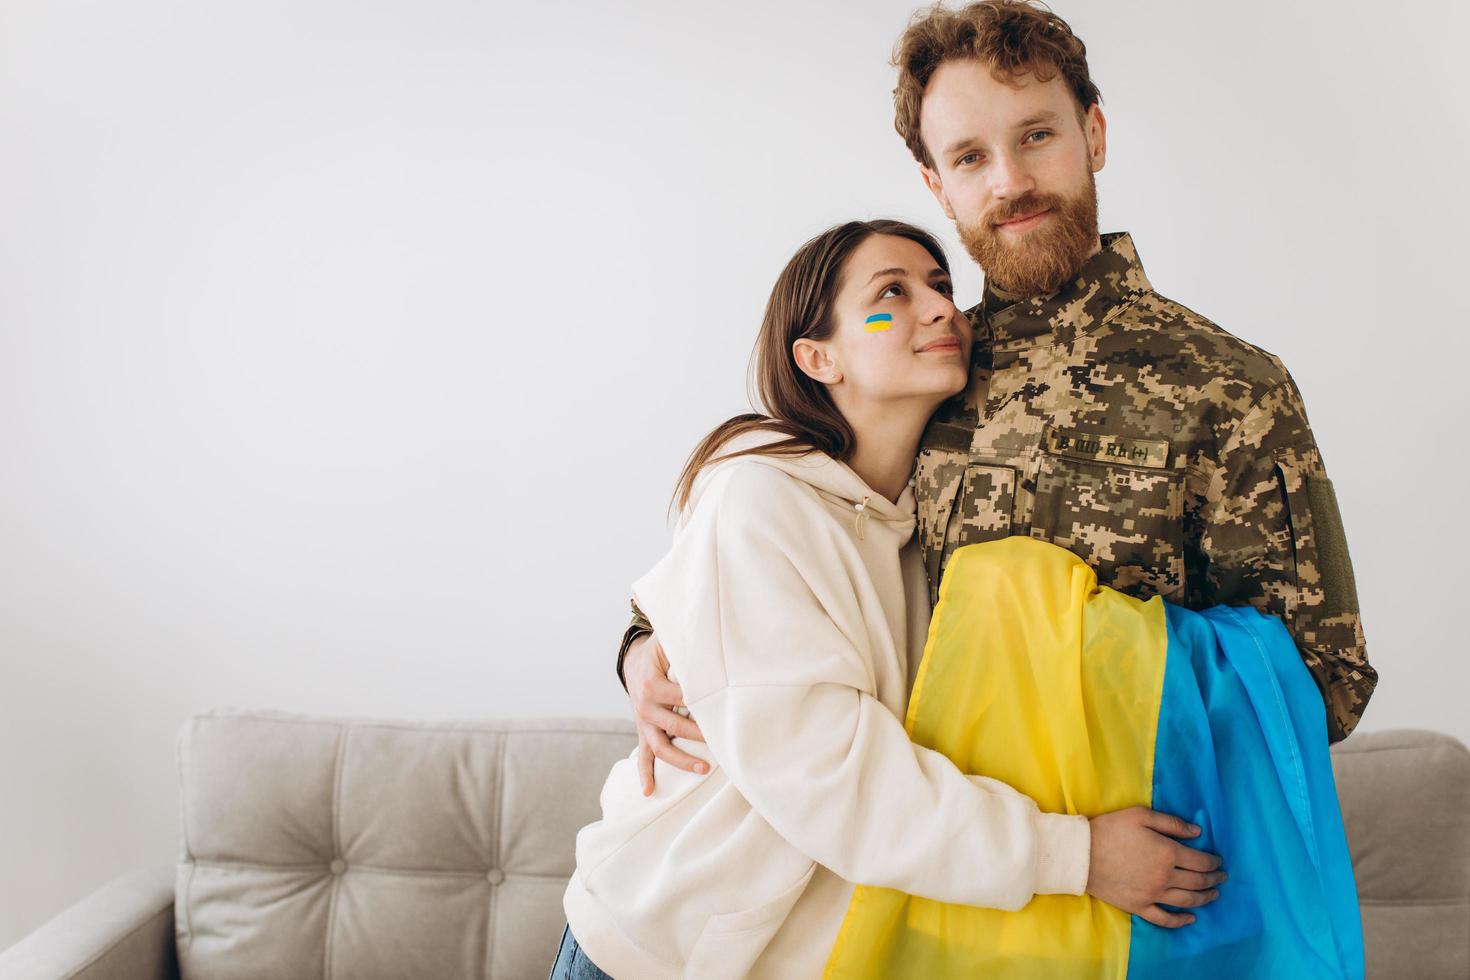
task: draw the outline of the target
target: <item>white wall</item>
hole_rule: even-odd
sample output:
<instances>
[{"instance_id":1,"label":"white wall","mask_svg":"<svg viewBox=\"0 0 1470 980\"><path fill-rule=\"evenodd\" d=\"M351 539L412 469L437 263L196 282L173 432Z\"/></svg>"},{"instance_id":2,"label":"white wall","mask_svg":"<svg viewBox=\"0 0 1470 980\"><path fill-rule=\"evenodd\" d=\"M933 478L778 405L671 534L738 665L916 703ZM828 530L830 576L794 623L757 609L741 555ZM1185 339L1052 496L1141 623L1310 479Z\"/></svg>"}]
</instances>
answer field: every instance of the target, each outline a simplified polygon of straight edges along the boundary
<instances>
[{"instance_id":1,"label":"white wall","mask_svg":"<svg viewBox=\"0 0 1470 980\"><path fill-rule=\"evenodd\" d=\"M625 713L612 662L628 585L665 547L664 505L679 464L698 435L744 405L745 362L771 280L798 243L830 223L856 216L898 215L946 232L968 306L980 283L891 129L889 50L912 4L906 0L822 2L489 4L443 0L82 3L4 0L0 12L0 948L120 871L176 852L175 733L189 712L226 704L421 718ZM1470 655L1457 620L1467 469L1462 411L1470 304L1463 268L1470 160L1460 48L1470 17L1451 0L1407 6L1391 20L1379 4L1283 1L1266 8L1169 0L1057 0L1089 46L1110 124L1110 161L1099 182L1105 230L1130 229L1156 287L1287 360L1303 389L1347 522L1373 658L1384 678L1362 727L1425 726L1469 738Z\"/></svg>"}]
</instances>

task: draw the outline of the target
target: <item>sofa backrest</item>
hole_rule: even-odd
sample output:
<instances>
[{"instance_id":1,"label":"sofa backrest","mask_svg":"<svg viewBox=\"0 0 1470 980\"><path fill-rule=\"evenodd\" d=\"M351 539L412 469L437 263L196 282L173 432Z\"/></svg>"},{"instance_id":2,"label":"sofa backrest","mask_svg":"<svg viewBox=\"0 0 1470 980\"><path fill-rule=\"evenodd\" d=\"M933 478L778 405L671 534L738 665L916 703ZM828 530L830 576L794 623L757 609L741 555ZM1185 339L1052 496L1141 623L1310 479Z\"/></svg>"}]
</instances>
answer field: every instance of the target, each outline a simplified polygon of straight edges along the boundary
<instances>
[{"instance_id":1,"label":"sofa backrest","mask_svg":"<svg viewBox=\"0 0 1470 980\"><path fill-rule=\"evenodd\" d=\"M585 720L424 723L316 718L280 712L223 711L200 714L187 723L179 738L183 848L177 871L175 921L182 980L231 980L244 977L541 980L547 975L563 922L560 897L573 867L575 832L599 816L598 794L610 766L637 746L630 722ZM1369 978L1470 978L1470 750L1450 736L1426 731L1361 732L1333 749L1332 759L1361 901Z\"/></svg>"},{"instance_id":2,"label":"sofa backrest","mask_svg":"<svg viewBox=\"0 0 1470 980\"><path fill-rule=\"evenodd\" d=\"M175 927L183 980L222 980L247 977L544 979L549 969L564 921L560 899L572 868L575 831L599 814L598 795L610 766L637 746L631 723L582 720L437 724L313 718L282 713L225 710L195 716L179 736L183 848L177 871Z\"/></svg>"},{"instance_id":3,"label":"sofa backrest","mask_svg":"<svg viewBox=\"0 0 1470 980\"><path fill-rule=\"evenodd\" d=\"M1333 748L1332 760L1361 906L1368 977L1377 980L1470 978L1470 749L1450 736L1432 731L1399 730L1357 733Z\"/></svg>"}]
</instances>

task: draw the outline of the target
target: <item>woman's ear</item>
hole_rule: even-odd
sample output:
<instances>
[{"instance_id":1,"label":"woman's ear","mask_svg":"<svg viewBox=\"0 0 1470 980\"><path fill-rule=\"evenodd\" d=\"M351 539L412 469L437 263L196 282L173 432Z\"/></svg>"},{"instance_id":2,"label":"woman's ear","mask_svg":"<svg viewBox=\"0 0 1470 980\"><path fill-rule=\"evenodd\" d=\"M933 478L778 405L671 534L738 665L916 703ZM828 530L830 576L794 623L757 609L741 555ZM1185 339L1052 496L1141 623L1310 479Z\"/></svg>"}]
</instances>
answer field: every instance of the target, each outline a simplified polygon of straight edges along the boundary
<instances>
[{"instance_id":1,"label":"woman's ear","mask_svg":"<svg viewBox=\"0 0 1470 980\"><path fill-rule=\"evenodd\" d=\"M835 384L842 381L842 373L828 344L806 338L795 340L792 347L794 360L801 371L816 381L826 384Z\"/></svg>"}]
</instances>

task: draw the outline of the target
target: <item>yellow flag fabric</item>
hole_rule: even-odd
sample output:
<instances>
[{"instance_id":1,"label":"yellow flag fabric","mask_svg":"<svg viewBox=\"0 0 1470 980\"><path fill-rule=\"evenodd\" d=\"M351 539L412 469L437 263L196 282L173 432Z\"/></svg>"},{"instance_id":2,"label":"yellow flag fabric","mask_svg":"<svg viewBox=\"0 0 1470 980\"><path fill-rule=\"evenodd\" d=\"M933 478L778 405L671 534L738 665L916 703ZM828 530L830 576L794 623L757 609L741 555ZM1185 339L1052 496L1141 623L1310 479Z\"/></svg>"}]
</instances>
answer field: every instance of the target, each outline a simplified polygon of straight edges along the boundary
<instances>
[{"instance_id":1,"label":"yellow flag fabric","mask_svg":"<svg viewBox=\"0 0 1470 980\"><path fill-rule=\"evenodd\" d=\"M963 771L998 778L1033 798L1043 812L1093 815L1151 802L1156 731L1168 642L1163 600L1140 601L1098 586L1093 571L1075 555L1051 544L1018 536L957 549L945 574L905 723L912 741L948 755ZM859 886L856 891L824 974L833 980L956 976L1047 978L1124 978L1129 971L1130 916L1090 896L1039 895L1017 912L942 903L888 889Z\"/></svg>"}]
</instances>

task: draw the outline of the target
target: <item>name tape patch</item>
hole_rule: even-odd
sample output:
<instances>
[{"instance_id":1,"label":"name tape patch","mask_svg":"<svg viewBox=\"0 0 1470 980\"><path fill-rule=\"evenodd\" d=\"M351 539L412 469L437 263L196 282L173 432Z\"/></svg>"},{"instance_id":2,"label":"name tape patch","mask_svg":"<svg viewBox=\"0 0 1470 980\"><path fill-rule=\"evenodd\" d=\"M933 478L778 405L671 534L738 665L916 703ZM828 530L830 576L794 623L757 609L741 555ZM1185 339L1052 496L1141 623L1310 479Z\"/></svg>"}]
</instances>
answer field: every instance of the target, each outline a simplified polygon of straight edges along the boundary
<instances>
[{"instance_id":1,"label":"name tape patch","mask_svg":"<svg viewBox=\"0 0 1470 980\"><path fill-rule=\"evenodd\" d=\"M1055 454L1085 460L1120 463L1134 466L1157 469L1168 469L1169 441L1136 439L1056 429L1048 429L1045 439L1045 449Z\"/></svg>"}]
</instances>

